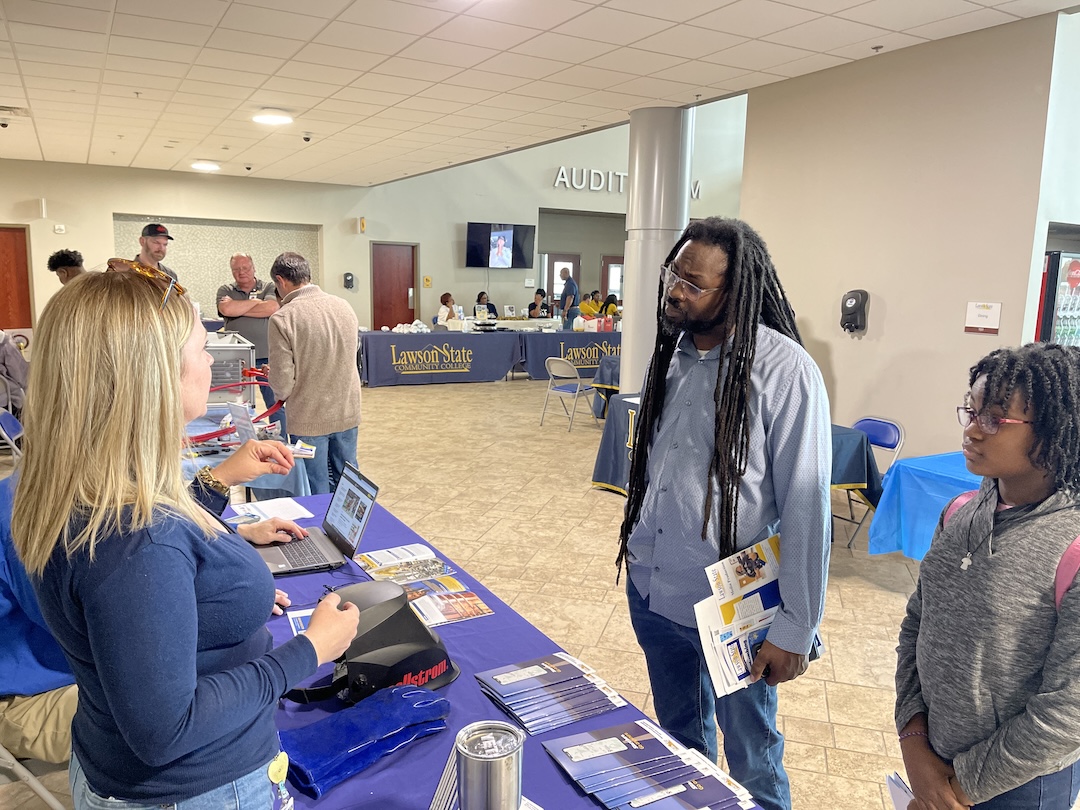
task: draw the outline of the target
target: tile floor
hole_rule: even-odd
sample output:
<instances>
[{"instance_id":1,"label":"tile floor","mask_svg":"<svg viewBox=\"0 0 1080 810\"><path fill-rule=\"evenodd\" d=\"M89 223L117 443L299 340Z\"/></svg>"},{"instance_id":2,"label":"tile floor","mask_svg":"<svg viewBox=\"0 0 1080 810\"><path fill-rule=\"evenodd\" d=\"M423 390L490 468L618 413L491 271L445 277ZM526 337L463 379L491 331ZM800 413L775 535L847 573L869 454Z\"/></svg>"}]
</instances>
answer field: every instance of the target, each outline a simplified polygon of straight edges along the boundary
<instances>
[{"instance_id":1,"label":"tile floor","mask_svg":"<svg viewBox=\"0 0 1080 810\"><path fill-rule=\"evenodd\" d=\"M589 486L600 433L583 411L568 434L565 420L554 416L538 427L545 384L520 379L501 383L415 386L365 390L359 442L359 467L381 486L379 501L569 651L590 663L631 701L651 715L651 697L643 656L635 643L621 589L615 586L614 560L624 498ZM882 788L887 773L904 770L892 726L894 647L907 596L914 590L919 565L898 555L868 557L863 534L852 552L845 547L849 526L837 522L838 544L834 547L822 635L828 651L802 678L780 687L781 724L787 740L785 761L793 786L793 810L890 810ZM22 785L0 785L0 810L44 810L44 805ZM50 785L66 793L66 773L51 774Z\"/></svg>"}]
</instances>

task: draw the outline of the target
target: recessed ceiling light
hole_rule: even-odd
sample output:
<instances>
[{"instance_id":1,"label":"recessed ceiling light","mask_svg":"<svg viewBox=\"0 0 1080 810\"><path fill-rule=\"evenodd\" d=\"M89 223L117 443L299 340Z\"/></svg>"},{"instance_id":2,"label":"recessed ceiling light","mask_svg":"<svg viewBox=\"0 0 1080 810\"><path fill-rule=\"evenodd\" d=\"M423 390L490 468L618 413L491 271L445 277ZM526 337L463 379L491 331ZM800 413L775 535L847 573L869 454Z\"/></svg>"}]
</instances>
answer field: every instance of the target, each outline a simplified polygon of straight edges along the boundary
<instances>
[{"instance_id":1,"label":"recessed ceiling light","mask_svg":"<svg viewBox=\"0 0 1080 810\"><path fill-rule=\"evenodd\" d=\"M220 170L220 166L216 163L203 160L199 160L191 164L191 168L199 171L212 172Z\"/></svg>"},{"instance_id":2,"label":"recessed ceiling light","mask_svg":"<svg viewBox=\"0 0 1080 810\"><path fill-rule=\"evenodd\" d=\"M264 108L252 117L253 122L271 125L283 125L293 123L293 117L281 109Z\"/></svg>"}]
</instances>

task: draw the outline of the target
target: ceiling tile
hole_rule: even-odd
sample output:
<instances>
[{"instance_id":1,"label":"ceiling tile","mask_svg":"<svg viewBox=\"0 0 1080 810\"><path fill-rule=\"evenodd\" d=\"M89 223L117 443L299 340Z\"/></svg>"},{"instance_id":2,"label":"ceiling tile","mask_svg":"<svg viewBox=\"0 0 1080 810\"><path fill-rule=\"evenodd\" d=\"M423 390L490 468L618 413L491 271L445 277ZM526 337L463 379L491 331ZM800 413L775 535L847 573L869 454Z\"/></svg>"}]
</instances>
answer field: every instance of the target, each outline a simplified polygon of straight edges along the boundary
<instances>
[{"instance_id":1,"label":"ceiling tile","mask_svg":"<svg viewBox=\"0 0 1080 810\"><path fill-rule=\"evenodd\" d=\"M555 116L549 115L543 112L536 112L534 113L527 113L514 120L526 123L540 126L555 127L574 127L577 123L575 119L561 116Z\"/></svg>"},{"instance_id":2,"label":"ceiling tile","mask_svg":"<svg viewBox=\"0 0 1080 810\"><path fill-rule=\"evenodd\" d=\"M731 90L735 91L746 90L783 80L784 77L778 75L762 72L754 72L733 78L726 83Z\"/></svg>"},{"instance_id":3,"label":"ceiling tile","mask_svg":"<svg viewBox=\"0 0 1080 810\"><path fill-rule=\"evenodd\" d=\"M514 92L501 95L499 101L500 105L508 109L517 110L522 112L533 111L550 105L556 100L543 99L535 96L530 97L518 95Z\"/></svg>"},{"instance_id":4,"label":"ceiling tile","mask_svg":"<svg viewBox=\"0 0 1080 810\"><path fill-rule=\"evenodd\" d=\"M205 82L188 79L182 81L179 91L187 93L198 94L220 98L239 100L245 99L252 94L252 87L235 86L213 82Z\"/></svg>"},{"instance_id":5,"label":"ceiling tile","mask_svg":"<svg viewBox=\"0 0 1080 810\"><path fill-rule=\"evenodd\" d=\"M577 86L560 84L549 81L536 81L515 89L515 95L533 97L544 99L562 101L573 99L585 94L589 89Z\"/></svg>"},{"instance_id":6,"label":"ceiling tile","mask_svg":"<svg viewBox=\"0 0 1080 810\"><path fill-rule=\"evenodd\" d=\"M198 107L207 107L212 108L216 111L221 110L231 110L236 108L239 104L239 100L222 97L218 96L178 91L173 98L174 104L186 104Z\"/></svg>"},{"instance_id":7,"label":"ceiling tile","mask_svg":"<svg viewBox=\"0 0 1080 810\"><path fill-rule=\"evenodd\" d=\"M831 51L849 45L865 41L871 38L888 35L889 31L835 17L821 17L812 21L766 37L766 41L821 52Z\"/></svg>"},{"instance_id":8,"label":"ceiling tile","mask_svg":"<svg viewBox=\"0 0 1080 810\"><path fill-rule=\"evenodd\" d=\"M158 76L162 77L181 78L187 74L188 66L180 63L154 60L147 60L133 56L121 56L110 54L105 57L105 67L111 71L128 75Z\"/></svg>"},{"instance_id":9,"label":"ceiling tile","mask_svg":"<svg viewBox=\"0 0 1080 810\"><path fill-rule=\"evenodd\" d=\"M980 10L910 29L906 33L929 39L940 39L960 35L965 33L1015 21L1017 17L994 9L984 8Z\"/></svg>"},{"instance_id":10,"label":"ceiling tile","mask_svg":"<svg viewBox=\"0 0 1080 810\"><path fill-rule=\"evenodd\" d=\"M320 102L313 110L342 113L354 116L367 116L372 115L382 110L385 105L369 104L365 103L353 102L340 99L330 99Z\"/></svg>"},{"instance_id":11,"label":"ceiling tile","mask_svg":"<svg viewBox=\"0 0 1080 810\"><path fill-rule=\"evenodd\" d=\"M458 16L438 28L428 36L433 39L446 40L484 47L495 45L500 49L509 49L539 34L539 30L474 17Z\"/></svg>"},{"instance_id":12,"label":"ceiling tile","mask_svg":"<svg viewBox=\"0 0 1080 810\"><path fill-rule=\"evenodd\" d=\"M305 112L304 118L306 123L311 122L340 124L345 125L352 124L358 117L354 114L341 113L319 108L312 108Z\"/></svg>"},{"instance_id":13,"label":"ceiling tile","mask_svg":"<svg viewBox=\"0 0 1080 810\"><path fill-rule=\"evenodd\" d=\"M861 4L867 2L867 0L782 0L785 4L824 14L832 14Z\"/></svg>"},{"instance_id":14,"label":"ceiling tile","mask_svg":"<svg viewBox=\"0 0 1080 810\"><path fill-rule=\"evenodd\" d=\"M1076 6L1075 0L1014 0L996 6L997 10L1022 17L1029 17L1038 16L1042 14L1051 13Z\"/></svg>"},{"instance_id":15,"label":"ceiling tile","mask_svg":"<svg viewBox=\"0 0 1080 810\"><path fill-rule=\"evenodd\" d=\"M24 84L27 89L38 88L77 93L81 95L95 95L97 88L97 82L88 82L66 79L28 75L24 74L23 79Z\"/></svg>"},{"instance_id":16,"label":"ceiling tile","mask_svg":"<svg viewBox=\"0 0 1080 810\"><path fill-rule=\"evenodd\" d=\"M766 0L739 0L734 3L694 19L692 24L697 27L702 27L750 38L760 37L807 22L820 16L816 13Z\"/></svg>"},{"instance_id":17,"label":"ceiling tile","mask_svg":"<svg viewBox=\"0 0 1080 810\"><path fill-rule=\"evenodd\" d=\"M652 74L657 78L666 79L679 82L706 85L712 85L721 84L726 80L747 72L743 69L709 63L702 61L693 61Z\"/></svg>"},{"instance_id":18,"label":"ceiling tile","mask_svg":"<svg viewBox=\"0 0 1080 810\"><path fill-rule=\"evenodd\" d=\"M116 0L115 12L119 14L132 15L152 18L163 21L178 21L216 26L229 6L219 0L185 0L181 3L170 0Z\"/></svg>"},{"instance_id":19,"label":"ceiling tile","mask_svg":"<svg viewBox=\"0 0 1080 810\"><path fill-rule=\"evenodd\" d=\"M465 103L475 104L487 100L498 93L497 88L490 87L486 88L479 88L445 85L437 85L421 92L419 96L436 98ZM527 80L514 79L518 86L528 83Z\"/></svg>"},{"instance_id":20,"label":"ceiling tile","mask_svg":"<svg viewBox=\"0 0 1080 810\"><path fill-rule=\"evenodd\" d=\"M852 59L859 59L896 50L925 42L926 40L903 33L888 33L863 42L847 46L830 51L834 55ZM873 48L880 45L880 51L874 51Z\"/></svg>"},{"instance_id":21,"label":"ceiling tile","mask_svg":"<svg viewBox=\"0 0 1080 810\"><path fill-rule=\"evenodd\" d=\"M149 87L144 87L116 84L103 83L100 87L100 104L111 104L120 101L129 102L135 106L149 103L169 101L175 89L164 89Z\"/></svg>"},{"instance_id":22,"label":"ceiling tile","mask_svg":"<svg viewBox=\"0 0 1080 810\"><path fill-rule=\"evenodd\" d=\"M21 73L26 76L49 77L59 79L71 79L75 81L96 82L100 80L101 70L94 68L29 61L23 60Z\"/></svg>"},{"instance_id":23,"label":"ceiling tile","mask_svg":"<svg viewBox=\"0 0 1080 810\"><path fill-rule=\"evenodd\" d=\"M520 111L503 108L497 99L493 99L494 103L488 104L476 104L460 111L460 117L464 120L474 120L477 124L486 125L495 122L510 120L520 114Z\"/></svg>"},{"instance_id":24,"label":"ceiling tile","mask_svg":"<svg viewBox=\"0 0 1080 810\"><path fill-rule=\"evenodd\" d=\"M558 33L622 45L626 45L657 33L669 27L669 22L606 8L595 8L555 29Z\"/></svg>"},{"instance_id":25,"label":"ceiling tile","mask_svg":"<svg viewBox=\"0 0 1080 810\"><path fill-rule=\"evenodd\" d=\"M318 17L284 11L258 8L233 2L219 24L219 28L241 31L285 38L310 40L326 26L326 20Z\"/></svg>"},{"instance_id":26,"label":"ceiling tile","mask_svg":"<svg viewBox=\"0 0 1080 810\"><path fill-rule=\"evenodd\" d=\"M582 65L576 65L547 77L551 81L593 89L605 89L629 80L635 77L635 74L620 72Z\"/></svg>"},{"instance_id":27,"label":"ceiling tile","mask_svg":"<svg viewBox=\"0 0 1080 810\"><path fill-rule=\"evenodd\" d=\"M361 71L342 68L325 65L315 65L303 62L291 61L283 65L276 75L285 78L328 83L344 86L358 79L363 75Z\"/></svg>"},{"instance_id":28,"label":"ceiling tile","mask_svg":"<svg viewBox=\"0 0 1080 810\"><path fill-rule=\"evenodd\" d=\"M677 2L661 3L654 0L608 0L605 7L676 22L682 22L704 14L723 6L737 1L735 0L681 0ZM789 3L790 6L798 3Z\"/></svg>"},{"instance_id":29,"label":"ceiling tile","mask_svg":"<svg viewBox=\"0 0 1080 810\"><path fill-rule=\"evenodd\" d=\"M187 78L198 81L215 82L251 88L256 88L263 84L268 78L265 74L197 65L193 65L188 71Z\"/></svg>"},{"instance_id":30,"label":"ceiling tile","mask_svg":"<svg viewBox=\"0 0 1080 810\"><path fill-rule=\"evenodd\" d=\"M528 79L474 69L470 69L461 72L445 80L445 83L439 86L437 90L444 91L448 85L474 89L480 91L504 92L527 83Z\"/></svg>"},{"instance_id":31,"label":"ceiling tile","mask_svg":"<svg viewBox=\"0 0 1080 810\"><path fill-rule=\"evenodd\" d=\"M481 0L466 10L467 15L544 30L551 28L593 9L591 5L573 0L545 0L541 4L531 0Z\"/></svg>"},{"instance_id":32,"label":"ceiling tile","mask_svg":"<svg viewBox=\"0 0 1080 810\"><path fill-rule=\"evenodd\" d=\"M192 46L159 41L152 44L154 60L158 60L190 64L199 52L199 48ZM117 55L144 58L148 47L143 40L113 35L108 39L108 53Z\"/></svg>"},{"instance_id":33,"label":"ceiling tile","mask_svg":"<svg viewBox=\"0 0 1080 810\"><path fill-rule=\"evenodd\" d=\"M598 109L619 110L628 110L649 100L649 97L605 90L587 94L575 99L575 103L592 105Z\"/></svg>"},{"instance_id":34,"label":"ceiling tile","mask_svg":"<svg viewBox=\"0 0 1080 810\"><path fill-rule=\"evenodd\" d=\"M419 79L433 82L443 80L458 73L460 69L456 67L400 57L390 57L371 69L372 73Z\"/></svg>"},{"instance_id":35,"label":"ceiling tile","mask_svg":"<svg viewBox=\"0 0 1080 810\"><path fill-rule=\"evenodd\" d=\"M610 89L615 92L661 99L676 93L693 91L696 87L691 84L676 82L650 77L639 77Z\"/></svg>"},{"instance_id":36,"label":"ceiling tile","mask_svg":"<svg viewBox=\"0 0 1080 810\"><path fill-rule=\"evenodd\" d=\"M545 32L513 48L513 52L544 58L556 58L562 61L576 63L585 61L612 50L618 46L552 32Z\"/></svg>"},{"instance_id":37,"label":"ceiling tile","mask_svg":"<svg viewBox=\"0 0 1080 810\"><path fill-rule=\"evenodd\" d=\"M482 69L489 72L504 73L509 75L535 79L543 78L567 67L566 63L519 54L504 52L488 60L482 64Z\"/></svg>"},{"instance_id":38,"label":"ceiling tile","mask_svg":"<svg viewBox=\"0 0 1080 810\"><path fill-rule=\"evenodd\" d=\"M753 40L706 57L703 61L756 71L764 70L773 66L811 55L811 53L803 50L767 42Z\"/></svg>"},{"instance_id":39,"label":"ceiling tile","mask_svg":"<svg viewBox=\"0 0 1080 810\"><path fill-rule=\"evenodd\" d=\"M417 39L415 35L366 27L349 23L335 21L331 23L315 38L313 42L349 49L389 55L395 54Z\"/></svg>"},{"instance_id":40,"label":"ceiling tile","mask_svg":"<svg viewBox=\"0 0 1080 810\"><path fill-rule=\"evenodd\" d=\"M487 131L498 133L514 135L531 135L542 131L542 128L537 126L524 124L519 122L508 121L495 124L487 128Z\"/></svg>"},{"instance_id":41,"label":"ceiling tile","mask_svg":"<svg viewBox=\"0 0 1080 810\"><path fill-rule=\"evenodd\" d=\"M284 58L288 58L294 55L301 47L303 42L293 39L289 39L255 33L221 29L216 29L205 45L210 48L229 51L236 53L271 53Z\"/></svg>"},{"instance_id":42,"label":"ceiling tile","mask_svg":"<svg viewBox=\"0 0 1080 810\"><path fill-rule=\"evenodd\" d=\"M839 17L891 30L900 31L977 10L980 6L965 0L905 0L901 2L894 0L871 0L864 4L838 13Z\"/></svg>"},{"instance_id":43,"label":"ceiling tile","mask_svg":"<svg viewBox=\"0 0 1080 810\"><path fill-rule=\"evenodd\" d=\"M254 113L256 109L264 107L281 108L296 114L302 114L304 110L321 102L321 98L301 94L289 93L278 90L269 90L261 88L254 91L247 99L244 108Z\"/></svg>"},{"instance_id":44,"label":"ceiling tile","mask_svg":"<svg viewBox=\"0 0 1080 810\"><path fill-rule=\"evenodd\" d=\"M23 23L102 34L108 33L109 12L84 8L58 7L54 4L35 0L5 0L3 7L3 16L11 22Z\"/></svg>"},{"instance_id":45,"label":"ceiling tile","mask_svg":"<svg viewBox=\"0 0 1080 810\"><path fill-rule=\"evenodd\" d=\"M489 48L449 41L424 38L411 45L400 52L399 57L429 61L434 63L462 68L474 67L495 55L496 51Z\"/></svg>"},{"instance_id":46,"label":"ceiling tile","mask_svg":"<svg viewBox=\"0 0 1080 810\"><path fill-rule=\"evenodd\" d=\"M351 4L354 0L303 0L303 12L309 15L321 17L325 19L334 19ZM297 7L297 0L243 0L246 4L262 8L274 9L284 11L295 11ZM368 1L366 0L358 0L358 4Z\"/></svg>"},{"instance_id":47,"label":"ceiling tile","mask_svg":"<svg viewBox=\"0 0 1080 810\"><path fill-rule=\"evenodd\" d=\"M814 54L814 55L777 66L770 70L785 77L795 77L849 63L850 60L827 54Z\"/></svg>"},{"instance_id":48,"label":"ceiling tile","mask_svg":"<svg viewBox=\"0 0 1080 810\"><path fill-rule=\"evenodd\" d=\"M284 59L258 55L249 53L237 53L232 51L204 48L199 53L195 60L195 64L228 69L234 69L263 74L268 76L274 74L282 65L286 64Z\"/></svg>"},{"instance_id":49,"label":"ceiling tile","mask_svg":"<svg viewBox=\"0 0 1080 810\"><path fill-rule=\"evenodd\" d=\"M334 94L334 99L378 105L383 107L392 105L404 100L408 96L400 94L367 89L350 87L345 87Z\"/></svg>"},{"instance_id":50,"label":"ceiling tile","mask_svg":"<svg viewBox=\"0 0 1080 810\"><path fill-rule=\"evenodd\" d=\"M148 55L154 52L159 41L183 45L203 46L213 30L212 26L172 21L164 22L150 17L117 14L113 16L111 31L114 36L130 37L141 40L144 54Z\"/></svg>"},{"instance_id":51,"label":"ceiling tile","mask_svg":"<svg viewBox=\"0 0 1080 810\"><path fill-rule=\"evenodd\" d=\"M338 18L342 21L382 29L418 35L424 35L453 17L452 13L432 8L427 8L391 0L362 0L351 7Z\"/></svg>"},{"instance_id":52,"label":"ceiling tile","mask_svg":"<svg viewBox=\"0 0 1080 810\"><path fill-rule=\"evenodd\" d=\"M90 68L101 68L105 61L105 56L99 52L93 53L87 51L61 50L51 47L26 44L18 44L15 46L18 59L22 60L78 66L82 66Z\"/></svg>"},{"instance_id":53,"label":"ceiling tile","mask_svg":"<svg viewBox=\"0 0 1080 810\"><path fill-rule=\"evenodd\" d=\"M341 85L295 79L285 77L275 76L267 80L262 86L262 90L299 94L321 98L326 98L331 96L340 89Z\"/></svg>"},{"instance_id":54,"label":"ceiling tile","mask_svg":"<svg viewBox=\"0 0 1080 810\"><path fill-rule=\"evenodd\" d=\"M439 87L431 82L403 77L389 76L384 74L366 73L350 84L352 87L400 94L408 96L420 93L428 88ZM437 92L431 96L437 98L441 97Z\"/></svg>"},{"instance_id":55,"label":"ceiling tile","mask_svg":"<svg viewBox=\"0 0 1080 810\"><path fill-rule=\"evenodd\" d=\"M447 100L415 96L407 99L395 105L396 109L417 110L427 112L435 112L443 114L453 113L463 109L469 105L467 103L447 101Z\"/></svg>"},{"instance_id":56,"label":"ceiling tile","mask_svg":"<svg viewBox=\"0 0 1080 810\"><path fill-rule=\"evenodd\" d=\"M697 58L745 42L745 37L687 25L680 25L634 43L635 48L688 58Z\"/></svg>"},{"instance_id":57,"label":"ceiling tile","mask_svg":"<svg viewBox=\"0 0 1080 810\"><path fill-rule=\"evenodd\" d=\"M386 55L317 44L306 44L292 59L306 63L364 71L371 69L386 59Z\"/></svg>"},{"instance_id":58,"label":"ceiling tile","mask_svg":"<svg viewBox=\"0 0 1080 810\"><path fill-rule=\"evenodd\" d=\"M105 47L107 37L103 34L69 30L15 22L8 22L7 26L11 37L17 48L19 43L41 46L56 50L69 49L79 51L101 52Z\"/></svg>"},{"instance_id":59,"label":"ceiling tile","mask_svg":"<svg viewBox=\"0 0 1080 810\"><path fill-rule=\"evenodd\" d=\"M588 62L588 66L629 73L633 75L647 75L686 62L685 58L629 48L621 48L606 54L602 55Z\"/></svg>"}]
</instances>

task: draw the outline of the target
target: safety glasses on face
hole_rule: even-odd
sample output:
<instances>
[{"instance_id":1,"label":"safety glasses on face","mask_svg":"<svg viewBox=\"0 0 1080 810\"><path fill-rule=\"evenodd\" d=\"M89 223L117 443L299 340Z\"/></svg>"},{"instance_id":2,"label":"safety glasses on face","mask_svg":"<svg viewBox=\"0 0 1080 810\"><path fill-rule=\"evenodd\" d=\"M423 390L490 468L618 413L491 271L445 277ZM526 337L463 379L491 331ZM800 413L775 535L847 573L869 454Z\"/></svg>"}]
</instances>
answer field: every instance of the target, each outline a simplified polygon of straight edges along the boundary
<instances>
[{"instance_id":1,"label":"safety glasses on face","mask_svg":"<svg viewBox=\"0 0 1080 810\"><path fill-rule=\"evenodd\" d=\"M140 262L118 258L108 260L106 272L131 272L165 285L160 302L160 309L163 310L174 290L180 295L186 294L186 289L165 272L159 269L138 263Z\"/></svg>"},{"instance_id":2,"label":"safety glasses on face","mask_svg":"<svg viewBox=\"0 0 1080 810\"><path fill-rule=\"evenodd\" d=\"M981 432L987 435L995 435L1003 424L1033 424L1033 420L1021 420L995 416L988 413L979 414L969 406L957 406L957 415L960 425L965 428L975 421Z\"/></svg>"},{"instance_id":3,"label":"safety glasses on face","mask_svg":"<svg viewBox=\"0 0 1080 810\"><path fill-rule=\"evenodd\" d=\"M707 294L720 291L722 287L703 289L679 276L675 271L673 264L661 265L661 273L665 291L669 292L679 285L683 295L690 301L695 301Z\"/></svg>"}]
</instances>

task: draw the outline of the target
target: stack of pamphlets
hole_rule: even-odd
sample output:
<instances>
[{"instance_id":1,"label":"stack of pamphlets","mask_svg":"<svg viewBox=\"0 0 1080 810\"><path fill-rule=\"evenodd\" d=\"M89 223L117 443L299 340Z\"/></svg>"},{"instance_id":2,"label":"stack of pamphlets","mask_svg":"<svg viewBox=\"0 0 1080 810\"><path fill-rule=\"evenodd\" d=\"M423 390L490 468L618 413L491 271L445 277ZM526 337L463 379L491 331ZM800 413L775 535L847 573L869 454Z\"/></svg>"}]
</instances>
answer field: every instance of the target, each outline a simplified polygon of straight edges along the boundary
<instances>
[{"instance_id":1,"label":"stack of pamphlets","mask_svg":"<svg viewBox=\"0 0 1080 810\"><path fill-rule=\"evenodd\" d=\"M434 796L428 810L459 810L460 806L459 802L457 770L457 753L456 746L452 746ZM519 810L544 810L538 805L522 796Z\"/></svg>"},{"instance_id":2,"label":"stack of pamphlets","mask_svg":"<svg viewBox=\"0 0 1080 810\"><path fill-rule=\"evenodd\" d=\"M751 810L758 807L748 791L700 753L686 748L648 720L642 719L633 723L571 735L542 743L546 750L579 786L610 810L628 810L645 807L652 810Z\"/></svg>"},{"instance_id":3,"label":"stack of pamphlets","mask_svg":"<svg viewBox=\"0 0 1080 810\"><path fill-rule=\"evenodd\" d=\"M695 611L699 633L711 678L717 695L726 695L748 686L753 659L765 638L781 603L779 583L780 536L773 536L706 568L713 595L695 604ZM811 661L820 655L820 640L815 638Z\"/></svg>"},{"instance_id":4,"label":"stack of pamphlets","mask_svg":"<svg viewBox=\"0 0 1080 810\"><path fill-rule=\"evenodd\" d=\"M404 587L413 610L428 627L435 626L493 614L492 609L483 602L477 594L451 575L457 572L448 564L436 558L434 552L428 547L418 543L388 549L357 554L353 558L373 579L391 581Z\"/></svg>"},{"instance_id":5,"label":"stack of pamphlets","mask_svg":"<svg viewBox=\"0 0 1080 810\"><path fill-rule=\"evenodd\" d=\"M475 675L483 691L531 735L548 731L627 705L626 701L587 665L564 652L557 652L541 658L495 668Z\"/></svg>"}]
</instances>

